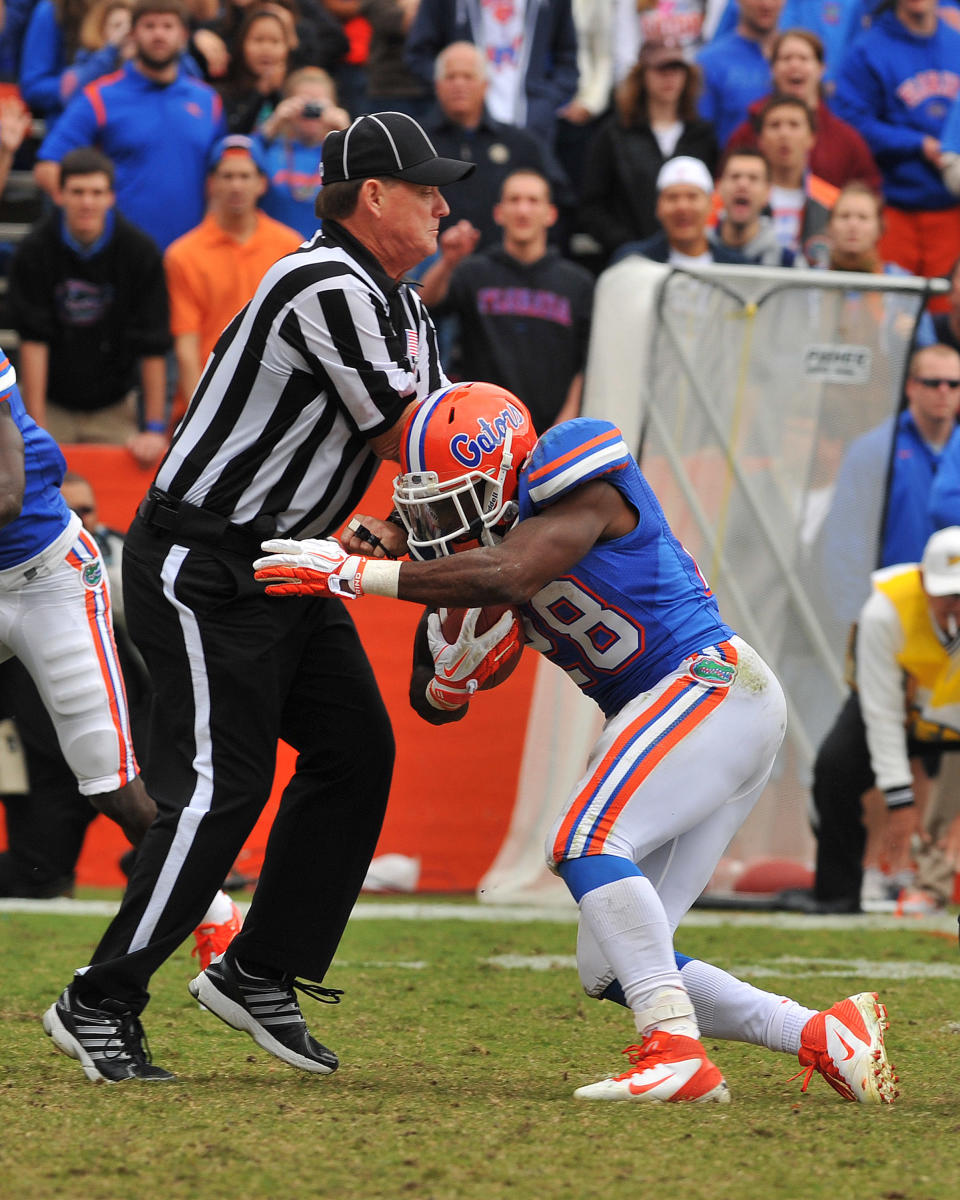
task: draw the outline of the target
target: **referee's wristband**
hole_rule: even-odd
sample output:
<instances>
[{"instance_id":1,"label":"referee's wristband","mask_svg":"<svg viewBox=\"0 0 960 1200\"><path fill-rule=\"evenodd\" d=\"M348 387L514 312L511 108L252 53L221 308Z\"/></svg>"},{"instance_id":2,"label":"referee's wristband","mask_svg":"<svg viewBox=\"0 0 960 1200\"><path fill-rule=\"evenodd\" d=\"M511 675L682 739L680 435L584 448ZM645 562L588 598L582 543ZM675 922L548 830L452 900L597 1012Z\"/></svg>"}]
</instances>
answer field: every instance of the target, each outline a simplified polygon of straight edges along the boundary
<instances>
[{"instance_id":1,"label":"referee's wristband","mask_svg":"<svg viewBox=\"0 0 960 1200\"><path fill-rule=\"evenodd\" d=\"M148 420L143 423L143 432L155 433L162 434L166 433L167 425L165 421L161 420Z\"/></svg>"},{"instance_id":2,"label":"referee's wristband","mask_svg":"<svg viewBox=\"0 0 960 1200\"><path fill-rule=\"evenodd\" d=\"M914 805L914 797L912 785L908 785L887 789L884 794L887 806L890 810L908 807Z\"/></svg>"}]
</instances>

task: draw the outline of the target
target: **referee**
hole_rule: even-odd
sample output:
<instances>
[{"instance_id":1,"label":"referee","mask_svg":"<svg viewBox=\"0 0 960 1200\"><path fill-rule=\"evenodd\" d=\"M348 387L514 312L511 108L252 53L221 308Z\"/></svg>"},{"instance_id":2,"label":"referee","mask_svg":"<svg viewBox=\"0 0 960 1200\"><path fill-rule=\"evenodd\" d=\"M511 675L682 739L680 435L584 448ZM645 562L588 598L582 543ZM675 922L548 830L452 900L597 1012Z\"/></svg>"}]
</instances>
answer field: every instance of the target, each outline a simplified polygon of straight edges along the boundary
<instances>
[{"instance_id":1,"label":"referee","mask_svg":"<svg viewBox=\"0 0 960 1200\"><path fill-rule=\"evenodd\" d=\"M342 601L275 603L254 579L251 564L264 538L324 536L338 529L366 490L381 458L397 459L404 420L418 401L448 382L439 361L435 328L404 274L436 250L439 221L450 211L438 188L466 177L474 165L440 157L417 122L401 113L359 117L346 131L329 133L323 148L324 186L316 201L323 231L268 270L254 296L222 333L126 541L123 576L128 627L150 670L155 694L147 756L149 788L160 810L142 845L122 903L91 959L44 1015L44 1029L92 1080L171 1079L173 1075L148 1061L140 1021L152 975L196 927L269 798L279 738L298 751L295 773L283 794L248 917L226 954L189 985L206 1007L290 1065L321 1074L337 1069L337 1056L310 1037L294 987L334 1003L340 994L321 987L374 852L387 801L394 755L392 731L368 661Z\"/></svg>"}]
</instances>

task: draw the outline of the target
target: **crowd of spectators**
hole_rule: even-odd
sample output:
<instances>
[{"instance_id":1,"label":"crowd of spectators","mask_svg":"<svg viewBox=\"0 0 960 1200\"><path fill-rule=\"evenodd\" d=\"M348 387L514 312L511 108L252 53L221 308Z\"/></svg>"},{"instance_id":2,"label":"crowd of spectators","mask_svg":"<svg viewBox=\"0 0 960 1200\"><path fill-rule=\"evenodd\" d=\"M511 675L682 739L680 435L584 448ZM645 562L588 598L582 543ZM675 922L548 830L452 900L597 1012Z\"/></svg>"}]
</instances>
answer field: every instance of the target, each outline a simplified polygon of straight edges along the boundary
<instances>
[{"instance_id":1,"label":"crowd of spectators","mask_svg":"<svg viewBox=\"0 0 960 1200\"><path fill-rule=\"evenodd\" d=\"M960 3L945 0L843 0L834 13L800 0L504 0L496 5L446 0L8 0L0 43L0 77L43 125L43 137L28 139L17 156L55 205L63 156L80 147L95 146L114 162L116 212L153 239L161 253L203 221L208 199L210 152L227 133L252 136L269 185L258 203L270 215L309 239L317 226L312 200L321 183L322 138L362 113L391 107L422 119L439 151L479 164L444 224L468 221L478 232L477 251L493 250L502 238L494 213L505 177L518 168L534 168L548 179L558 215L548 234L552 248L597 273L625 251L669 245L657 182L665 162L697 158L717 183L702 235L723 261L829 267L832 251L829 215L840 188L857 182L877 195L880 215L879 262L920 275L946 275L960 255ZM0 121L0 156L17 137L12 114ZM170 357L168 391L172 397L177 364ZM753 153L737 157L734 175L726 167L733 150Z\"/></svg>"},{"instance_id":2,"label":"crowd of spectators","mask_svg":"<svg viewBox=\"0 0 960 1200\"><path fill-rule=\"evenodd\" d=\"M158 461L216 339L274 259L315 234L324 137L363 113L395 109L421 119L439 153L478 164L455 192L437 258L419 265L427 299L434 302L451 373L503 383L524 396L542 426L577 412L588 343L594 276L631 253L676 265L712 262L951 277L952 288L913 331L916 346L960 343L960 0L591 0L76 0L5 0L0 41L0 191L13 167L32 172L47 210L9 259L5 319L20 339L15 351L29 412L61 439L124 443L144 466ZM892 301L887 322L901 320Z\"/></svg>"}]
</instances>

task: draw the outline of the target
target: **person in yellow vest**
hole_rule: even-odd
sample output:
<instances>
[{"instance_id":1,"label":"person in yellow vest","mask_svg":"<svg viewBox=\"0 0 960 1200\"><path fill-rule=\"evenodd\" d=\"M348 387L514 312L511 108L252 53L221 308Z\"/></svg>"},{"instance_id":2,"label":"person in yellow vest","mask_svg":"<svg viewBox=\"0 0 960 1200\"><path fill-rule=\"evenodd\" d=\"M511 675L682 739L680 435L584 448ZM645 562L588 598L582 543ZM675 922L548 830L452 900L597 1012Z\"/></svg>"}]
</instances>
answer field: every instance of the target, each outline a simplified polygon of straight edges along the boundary
<instances>
[{"instance_id":1,"label":"person in yellow vest","mask_svg":"<svg viewBox=\"0 0 960 1200\"><path fill-rule=\"evenodd\" d=\"M855 673L850 695L819 750L814 770L813 800L818 820L816 873L813 893L793 891L781 895L783 907L808 912L835 913L859 911L863 856L866 840L860 796L874 786L884 793L887 809L882 836L882 855L891 874L910 868L913 837L930 838L922 823L922 805L915 802L912 760L937 761L940 751L960 749L960 525L936 531L927 542L920 563L894 565L873 573L871 594L861 610L855 638ZM933 896L929 908L940 907Z\"/></svg>"}]
</instances>

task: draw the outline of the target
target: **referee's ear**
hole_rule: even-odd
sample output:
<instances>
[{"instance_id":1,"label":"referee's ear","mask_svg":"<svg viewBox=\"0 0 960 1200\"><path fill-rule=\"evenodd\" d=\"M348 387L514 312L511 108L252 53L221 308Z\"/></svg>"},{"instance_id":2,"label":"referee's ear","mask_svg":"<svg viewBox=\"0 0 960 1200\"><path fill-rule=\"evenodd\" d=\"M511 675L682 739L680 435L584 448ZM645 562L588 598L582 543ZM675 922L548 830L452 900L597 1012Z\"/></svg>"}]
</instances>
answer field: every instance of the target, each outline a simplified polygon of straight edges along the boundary
<instances>
[{"instance_id":1,"label":"referee's ear","mask_svg":"<svg viewBox=\"0 0 960 1200\"><path fill-rule=\"evenodd\" d=\"M372 177L364 180L361 186L357 204L367 207L371 213L379 215L383 206L383 200L387 190L386 183L383 179Z\"/></svg>"}]
</instances>

